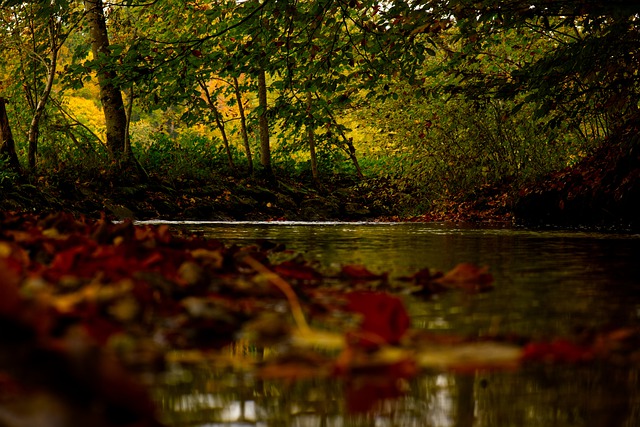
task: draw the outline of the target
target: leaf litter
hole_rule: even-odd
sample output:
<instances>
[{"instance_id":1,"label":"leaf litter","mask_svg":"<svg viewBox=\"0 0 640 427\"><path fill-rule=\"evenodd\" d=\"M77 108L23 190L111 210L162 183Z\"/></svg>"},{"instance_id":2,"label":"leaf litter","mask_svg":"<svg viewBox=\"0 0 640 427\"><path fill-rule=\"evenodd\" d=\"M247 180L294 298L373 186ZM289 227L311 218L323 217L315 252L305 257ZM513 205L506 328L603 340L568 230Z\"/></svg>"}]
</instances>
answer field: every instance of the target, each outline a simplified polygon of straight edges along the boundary
<instances>
[{"instance_id":1,"label":"leaf litter","mask_svg":"<svg viewBox=\"0 0 640 427\"><path fill-rule=\"evenodd\" d=\"M594 360L637 361L640 331L630 327L592 333L573 340L559 337L543 342L511 337L476 338L440 335L413 329L401 295L408 293L425 297L451 290L473 294L492 290L494 280L487 267L463 263L446 272L423 269L411 276L396 278L403 286L391 286L388 273L377 274L360 265L344 265L335 275L320 271L298 254L288 253L282 246L259 243L245 247L227 246L217 240L173 234L167 226L138 226L130 222L112 223L104 218L96 221L61 213L44 216L0 212L0 422L10 426L30 421L40 407L54 412L61 421L39 425L66 425L65 420L84 420L81 424L147 426L160 425L146 385L130 372L162 372L169 364L212 364L251 371L257 376L291 381L309 377L340 377L345 381L348 408L364 412L379 400L403 395L405 381L425 370L471 371L516 369L526 363L587 363ZM244 339L253 345L277 348L270 357L261 360L230 358L224 350Z\"/></svg>"}]
</instances>

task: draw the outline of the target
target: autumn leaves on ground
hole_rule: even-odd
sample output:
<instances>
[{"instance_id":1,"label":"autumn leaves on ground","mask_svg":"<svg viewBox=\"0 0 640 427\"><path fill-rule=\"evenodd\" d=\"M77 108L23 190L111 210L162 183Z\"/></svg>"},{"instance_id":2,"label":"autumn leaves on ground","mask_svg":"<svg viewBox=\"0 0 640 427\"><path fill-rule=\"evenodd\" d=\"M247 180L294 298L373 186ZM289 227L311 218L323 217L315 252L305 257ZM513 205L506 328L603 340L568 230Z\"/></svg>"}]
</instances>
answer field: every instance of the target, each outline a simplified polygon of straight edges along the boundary
<instances>
[{"instance_id":1,"label":"autumn leaves on ground","mask_svg":"<svg viewBox=\"0 0 640 427\"><path fill-rule=\"evenodd\" d=\"M159 425L147 388L130 373L162 372L166 362L189 363L217 360L233 341L241 338L256 346L282 345L278 356L254 362L245 367L261 377L292 380L310 376L332 376L348 379L360 378L370 392L361 393L349 388L353 381L345 381L345 396L352 411L366 411L382 399L401 395L396 378L411 378L424 369L471 371L478 369L514 369L525 363L573 363L634 357L632 343L640 339L640 330L622 329L596 334L579 342L554 337L545 343L531 342L525 337L482 337L444 336L413 329L401 296L411 293L427 299L440 292L490 293L494 282L488 268L462 263L446 273L424 269L410 276L390 278L387 273L376 274L359 265L345 265L333 272L320 271L300 256L268 241L246 247L226 246L215 240L172 234L167 227L137 226L129 222L92 221L63 214L45 216L3 213L0 219L0 324L3 332L0 341L0 420L11 425L33 422L36 417L55 417L89 426ZM285 314L273 308L284 303L288 309Z\"/></svg>"}]
</instances>

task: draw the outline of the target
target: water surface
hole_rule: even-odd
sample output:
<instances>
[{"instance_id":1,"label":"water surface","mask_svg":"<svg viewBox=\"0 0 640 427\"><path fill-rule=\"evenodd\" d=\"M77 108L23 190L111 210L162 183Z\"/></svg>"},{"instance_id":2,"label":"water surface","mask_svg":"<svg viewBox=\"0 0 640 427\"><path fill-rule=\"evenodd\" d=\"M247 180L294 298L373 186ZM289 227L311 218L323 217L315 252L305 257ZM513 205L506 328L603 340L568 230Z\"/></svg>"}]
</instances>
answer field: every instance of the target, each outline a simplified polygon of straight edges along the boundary
<instances>
[{"instance_id":1,"label":"water surface","mask_svg":"<svg viewBox=\"0 0 640 427\"><path fill-rule=\"evenodd\" d=\"M502 227L476 228L440 224L394 223L175 223L171 225L231 244L251 244L260 238L281 243L315 261L323 268L330 270L342 264L359 263L376 272L389 272L392 277L410 274L425 267L446 271L462 261L488 266L495 279L495 290L473 296L453 292L434 299L408 298L407 303L415 327L442 333L470 336L506 334L546 339L625 325L638 325L640 318L640 235L613 234L569 231L534 231ZM279 426L640 426L640 372L635 365L548 366L526 367L516 372L479 372L461 375L448 372L429 372L402 386L408 391L404 397L388 402L374 414L355 416L345 413L352 386L338 381L311 380L290 384L260 381L250 376L224 372L205 366L179 374L159 394L168 421L173 425L234 426L248 425Z\"/></svg>"}]
</instances>

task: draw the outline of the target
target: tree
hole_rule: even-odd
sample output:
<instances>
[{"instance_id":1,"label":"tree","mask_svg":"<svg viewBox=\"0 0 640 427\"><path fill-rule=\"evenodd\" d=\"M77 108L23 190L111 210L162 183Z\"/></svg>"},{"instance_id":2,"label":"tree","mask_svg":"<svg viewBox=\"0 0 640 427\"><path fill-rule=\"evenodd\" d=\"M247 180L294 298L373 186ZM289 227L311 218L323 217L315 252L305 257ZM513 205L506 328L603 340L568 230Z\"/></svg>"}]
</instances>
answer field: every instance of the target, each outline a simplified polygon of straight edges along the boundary
<instances>
[{"instance_id":1,"label":"tree","mask_svg":"<svg viewBox=\"0 0 640 427\"><path fill-rule=\"evenodd\" d=\"M438 19L447 21L455 29L448 32L450 39L445 66L439 69L443 76L454 76L446 90L452 93L464 93L472 97L492 96L503 99L516 99L523 93L527 94L519 104L535 102L538 106L537 117L551 117L550 126L558 125L568 120L578 124L590 116L601 115L610 130L624 124L628 118L636 116L640 92L640 85L634 74L640 64L640 5L621 1L600 2L592 0L553 2L547 0L502 2L487 0L479 2L451 1L433 3L434 7L427 10L405 5L400 13L407 18L404 25L413 33L431 33ZM521 53L521 61L498 72L486 72L478 69L478 63L510 63L510 57L493 58L496 45L511 40L511 55ZM540 49L527 52L522 50L531 44L515 42L525 37L536 42Z\"/></svg>"},{"instance_id":2,"label":"tree","mask_svg":"<svg viewBox=\"0 0 640 427\"><path fill-rule=\"evenodd\" d=\"M87 22L89 27L92 50L94 58L94 63L97 67L98 81L100 88L100 95L105 119L106 131L106 140L107 146L114 160L122 160L125 149L127 122L126 114L121 90L116 84L117 73L111 65L109 40L104 12L104 6L102 0L84 0Z\"/></svg>"},{"instance_id":3,"label":"tree","mask_svg":"<svg viewBox=\"0 0 640 427\"><path fill-rule=\"evenodd\" d=\"M319 185L319 175L318 170L316 149L315 136L316 129L313 122L313 117L312 113L313 107L313 94L309 90L306 97L306 107L308 116L308 122L306 125L307 141L309 150L312 176L315 186Z\"/></svg>"},{"instance_id":4,"label":"tree","mask_svg":"<svg viewBox=\"0 0 640 427\"><path fill-rule=\"evenodd\" d=\"M258 84L259 114L258 116L260 147L260 161L264 172L269 179L273 179L273 172L271 162L271 158L270 137L268 115L269 108L267 100L267 94L266 73L264 69L258 69Z\"/></svg>"},{"instance_id":5,"label":"tree","mask_svg":"<svg viewBox=\"0 0 640 427\"><path fill-rule=\"evenodd\" d=\"M14 102L19 103L18 97L24 99L26 106L24 110L29 112L27 136L28 146L28 164L30 169L35 169L39 135L56 78L60 51L68 36L74 31L78 21L72 7L62 7L54 2L52 3L40 3L6 6L1 10L2 32L0 46L9 53L5 64L7 68L8 82L7 88L14 93Z\"/></svg>"},{"instance_id":6,"label":"tree","mask_svg":"<svg viewBox=\"0 0 640 427\"><path fill-rule=\"evenodd\" d=\"M36 105L30 125L28 136L28 161L29 167L33 170L36 166L36 157L40 122L51 93L56 75L56 71L58 60L58 54L65 37L61 33L61 26L59 18L56 14L50 14L46 27L50 45L49 49L50 53L49 61L45 66L47 70L46 75L46 83L39 100Z\"/></svg>"},{"instance_id":7,"label":"tree","mask_svg":"<svg viewBox=\"0 0 640 427\"><path fill-rule=\"evenodd\" d=\"M236 97L237 106L239 114L241 127L240 130L247 158L248 166L248 170L249 174L252 174L254 169L253 165L252 154L248 136L246 115L242 97L242 94L240 90L239 81L237 77L233 76L233 87L234 93Z\"/></svg>"},{"instance_id":8,"label":"tree","mask_svg":"<svg viewBox=\"0 0 640 427\"><path fill-rule=\"evenodd\" d=\"M0 96L0 159L7 161L8 165L16 172L20 172L21 170L20 164L15 149L15 145L6 109L6 99Z\"/></svg>"},{"instance_id":9,"label":"tree","mask_svg":"<svg viewBox=\"0 0 640 427\"><path fill-rule=\"evenodd\" d=\"M210 109L214 117L215 122L218 129L220 131L226 153L229 167L232 171L235 167L235 166L229 143L225 126L222 115L218 109L217 105L217 101L212 96L207 85L204 81L201 80L197 82L201 88L205 98L206 102Z\"/></svg>"}]
</instances>

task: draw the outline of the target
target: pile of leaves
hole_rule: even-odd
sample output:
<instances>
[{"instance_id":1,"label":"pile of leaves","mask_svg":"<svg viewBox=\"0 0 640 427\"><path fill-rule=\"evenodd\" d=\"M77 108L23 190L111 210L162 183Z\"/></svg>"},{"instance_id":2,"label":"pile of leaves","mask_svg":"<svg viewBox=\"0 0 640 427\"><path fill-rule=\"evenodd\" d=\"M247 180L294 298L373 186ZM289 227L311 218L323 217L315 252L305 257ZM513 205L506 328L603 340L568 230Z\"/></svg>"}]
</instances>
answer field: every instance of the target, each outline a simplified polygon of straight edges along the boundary
<instances>
[{"instance_id":1,"label":"pile of leaves","mask_svg":"<svg viewBox=\"0 0 640 427\"><path fill-rule=\"evenodd\" d=\"M55 416L57 425L159 425L147 387L130 372L162 371L167 361L184 363L213 361L220 350L241 336L256 345L280 347L272 358L256 362L250 368L265 378L294 379L309 376L339 376L354 387L352 410L367 410L379 399L399 395L397 378L414 377L424 368L469 371L480 369L512 369L526 362L583 362L616 354L638 342L639 330L627 329L598 334L582 341L555 340L542 343L492 338L444 337L413 329L399 292L411 293L425 297L452 290L473 293L491 291L493 279L487 268L463 263L446 273L425 269L397 280L401 287L391 286L387 273L376 274L359 265L346 265L331 274L320 271L303 258L267 241L246 247L228 246L213 239L179 236L164 226L139 226L129 222L113 223L104 219L95 221L62 213L46 216L0 213L0 424L25 425Z\"/></svg>"}]
</instances>

